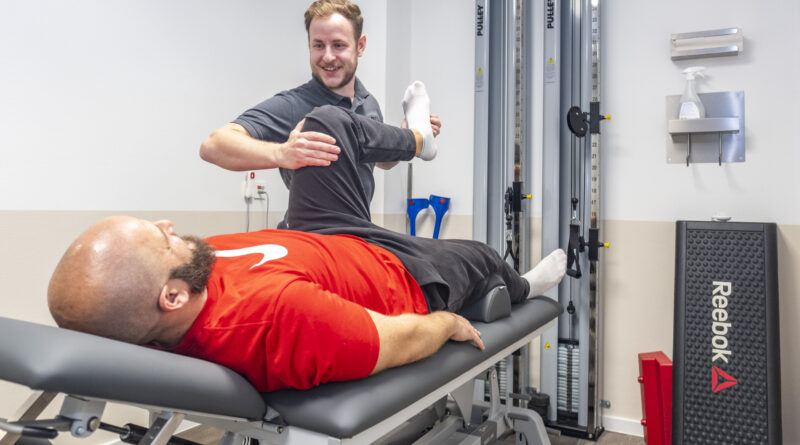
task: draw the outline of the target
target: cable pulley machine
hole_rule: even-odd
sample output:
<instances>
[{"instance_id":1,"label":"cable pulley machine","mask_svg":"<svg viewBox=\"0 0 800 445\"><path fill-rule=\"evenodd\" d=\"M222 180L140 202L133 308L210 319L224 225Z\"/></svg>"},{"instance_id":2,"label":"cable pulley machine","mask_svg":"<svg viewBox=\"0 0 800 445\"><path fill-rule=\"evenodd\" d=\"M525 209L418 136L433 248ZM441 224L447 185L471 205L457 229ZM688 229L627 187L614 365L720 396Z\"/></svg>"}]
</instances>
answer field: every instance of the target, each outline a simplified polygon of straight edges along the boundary
<instances>
[{"instance_id":1,"label":"cable pulley machine","mask_svg":"<svg viewBox=\"0 0 800 445\"><path fill-rule=\"evenodd\" d=\"M560 247L568 251L569 279L564 279L557 290L549 290L546 295L559 301L566 310L555 327L541 336L539 391L549 396L550 404L543 409L547 424L567 434L595 440L603 431L600 410L605 404L600 399L600 346L601 322L598 316L599 287L599 248L609 245L600 241L599 214L599 123L610 117L600 115L599 0L550 1L534 3L517 0L476 0L475 143L473 210L473 238L486 242L500 252L519 270L529 270L531 244L524 209L525 191L532 184L530 159L534 143L532 133L534 118L542 120L542 171L542 215L541 241L543 256ZM501 382L501 392L518 403L523 401L528 378L524 369L515 382ZM539 82L543 83L542 114L538 116L532 106ZM542 78L534 78L533 59L542 56L544 61ZM538 55L534 41L535 29L543 35L543 53ZM523 351L507 364L528 364L527 352ZM535 14L533 7L545 9L543 15Z\"/></svg>"}]
</instances>

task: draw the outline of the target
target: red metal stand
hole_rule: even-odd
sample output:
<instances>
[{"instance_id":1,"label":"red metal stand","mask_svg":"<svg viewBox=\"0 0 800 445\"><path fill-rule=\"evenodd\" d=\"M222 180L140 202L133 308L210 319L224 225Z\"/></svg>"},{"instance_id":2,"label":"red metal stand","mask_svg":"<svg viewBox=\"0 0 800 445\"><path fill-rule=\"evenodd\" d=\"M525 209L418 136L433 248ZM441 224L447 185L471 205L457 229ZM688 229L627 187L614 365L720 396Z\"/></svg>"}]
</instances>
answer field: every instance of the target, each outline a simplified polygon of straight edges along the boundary
<instances>
[{"instance_id":1,"label":"red metal stand","mask_svg":"<svg viewBox=\"0 0 800 445\"><path fill-rule=\"evenodd\" d=\"M662 351L639 353L639 365L640 375L638 379L641 387L643 418L641 422L644 428L644 440L649 445L669 445L671 441L672 383L672 362Z\"/></svg>"}]
</instances>

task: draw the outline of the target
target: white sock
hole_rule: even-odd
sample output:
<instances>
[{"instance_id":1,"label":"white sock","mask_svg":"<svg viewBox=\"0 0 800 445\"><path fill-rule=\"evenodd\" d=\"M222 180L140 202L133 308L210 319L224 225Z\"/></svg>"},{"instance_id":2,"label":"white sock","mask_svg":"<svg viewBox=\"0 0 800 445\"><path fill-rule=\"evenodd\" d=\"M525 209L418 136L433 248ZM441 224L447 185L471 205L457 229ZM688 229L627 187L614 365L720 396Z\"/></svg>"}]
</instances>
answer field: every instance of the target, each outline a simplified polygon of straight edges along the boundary
<instances>
[{"instance_id":1,"label":"white sock","mask_svg":"<svg viewBox=\"0 0 800 445\"><path fill-rule=\"evenodd\" d=\"M402 103L408 127L417 131L423 136L423 147L420 156L421 159L428 161L434 159L437 153L437 149L433 133L430 122L430 101L423 83L419 81L415 81L406 89Z\"/></svg>"},{"instance_id":2,"label":"white sock","mask_svg":"<svg viewBox=\"0 0 800 445\"><path fill-rule=\"evenodd\" d=\"M557 249L551 253L536 265L533 269L521 276L530 283L530 290L529 297L543 294L544 292L557 285L565 274L566 270L566 262L567 258L565 252L561 249Z\"/></svg>"}]
</instances>

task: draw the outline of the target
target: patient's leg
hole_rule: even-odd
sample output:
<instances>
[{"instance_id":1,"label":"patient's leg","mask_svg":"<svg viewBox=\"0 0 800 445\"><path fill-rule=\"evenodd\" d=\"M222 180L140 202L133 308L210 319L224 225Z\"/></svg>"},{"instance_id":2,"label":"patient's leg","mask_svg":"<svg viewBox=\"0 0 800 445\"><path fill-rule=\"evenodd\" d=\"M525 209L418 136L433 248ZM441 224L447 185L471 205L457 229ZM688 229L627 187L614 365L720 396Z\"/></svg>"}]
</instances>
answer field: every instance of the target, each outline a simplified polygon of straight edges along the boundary
<instances>
[{"instance_id":1,"label":"patient's leg","mask_svg":"<svg viewBox=\"0 0 800 445\"><path fill-rule=\"evenodd\" d=\"M484 243L471 240L435 240L422 238L419 244L430 247L421 253L438 277L444 282L445 287L433 280L430 284L423 285L423 291L427 290L430 295L429 304L434 309L444 309L456 312L478 300L495 287L506 286L513 303L523 302L530 294L530 283L524 279L501 257L497 251ZM412 270L412 275L416 276Z\"/></svg>"},{"instance_id":2,"label":"patient's leg","mask_svg":"<svg viewBox=\"0 0 800 445\"><path fill-rule=\"evenodd\" d=\"M369 198L365 196L356 171L359 162L409 160L416 152L416 141L411 131L385 125L336 107L320 107L307 116L304 130L322 132L333 136L342 150L337 161L326 167L307 167L297 170L292 182L287 217L290 229L330 234L347 234L354 235L388 250L397 256L422 288L431 310L448 310L455 311L481 297L495 286L507 285L514 302L523 301L529 294L529 283L513 270L496 251L485 244L469 240L436 240L397 233L370 223Z\"/></svg>"},{"instance_id":3,"label":"patient's leg","mask_svg":"<svg viewBox=\"0 0 800 445\"><path fill-rule=\"evenodd\" d=\"M357 172L360 164L370 162L387 162L413 159L417 149L417 144L412 131L387 125L334 106L323 106L315 109L307 115L303 130L320 132L331 135L341 149L338 160L325 167L307 167L297 170L292 181L287 214L289 229L320 232L337 227L371 227L369 205L371 197L366 195L364 186Z\"/></svg>"}]
</instances>

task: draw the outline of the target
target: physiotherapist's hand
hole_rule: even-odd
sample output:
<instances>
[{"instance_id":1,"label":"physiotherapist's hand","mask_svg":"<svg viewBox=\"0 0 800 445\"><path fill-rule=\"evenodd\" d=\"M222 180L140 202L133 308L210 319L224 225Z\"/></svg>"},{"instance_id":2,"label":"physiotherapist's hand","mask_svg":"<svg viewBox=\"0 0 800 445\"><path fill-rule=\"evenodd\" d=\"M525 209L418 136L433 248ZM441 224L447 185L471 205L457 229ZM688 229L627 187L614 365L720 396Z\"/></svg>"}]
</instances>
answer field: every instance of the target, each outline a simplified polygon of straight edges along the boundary
<instances>
[{"instance_id":1,"label":"physiotherapist's hand","mask_svg":"<svg viewBox=\"0 0 800 445\"><path fill-rule=\"evenodd\" d=\"M433 133L435 137L439 135L441 127L441 121L437 114L430 114L430 121ZM400 127L405 129L409 127L405 118L401 122Z\"/></svg>"},{"instance_id":2,"label":"physiotherapist's hand","mask_svg":"<svg viewBox=\"0 0 800 445\"><path fill-rule=\"evenodd\" d=\"M430 121L432 129L434 136L435 137L439 135L442 124L440 119L438 115L434 114L430 114Z\"/></svg>"},{"instance_id":3,"label":"physiotherapist's hand","mask_svg":"<svg viewBox=\"0 0 800 445\"><path fill-rule=\"evenodd\" d=\"M336 161L340 152L340 148L335 145L335 139L329 135L317 132L303 132L302 130L305 120L302 120L291 132L287 141L281 147L281 157L280 166L289 169L297 169L307 166L329 166L331 162Z\"/></svg>"},{"instance_id":4,"label":"physiotherapist's hand","mask_svg":"<svg viewBox=\"0 0 800 445\"><path fill-rule=\"evenodd\" d=\"M448 313L454 317L454 324L455 331L453 335L451 335L450 340L457 341L472 341L478 349L483 350L486 348L481 338L481 333L475 328L471 324L468 320L461 316L453 313Z\"/></svg>"}]
</instances>

